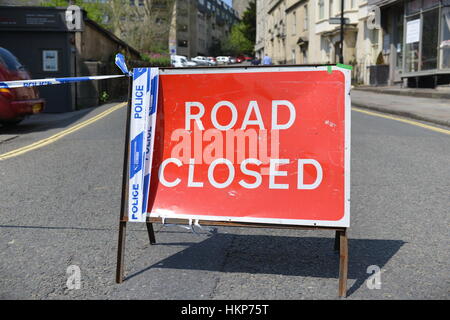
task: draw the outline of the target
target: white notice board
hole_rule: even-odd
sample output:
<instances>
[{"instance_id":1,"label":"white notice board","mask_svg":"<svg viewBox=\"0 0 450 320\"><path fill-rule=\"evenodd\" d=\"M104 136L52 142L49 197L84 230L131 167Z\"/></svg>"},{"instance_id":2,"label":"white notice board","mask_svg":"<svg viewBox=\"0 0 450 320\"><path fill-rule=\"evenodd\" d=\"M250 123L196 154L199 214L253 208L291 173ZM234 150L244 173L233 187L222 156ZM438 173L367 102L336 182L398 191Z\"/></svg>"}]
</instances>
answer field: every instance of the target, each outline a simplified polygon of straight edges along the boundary
<instances>
[{"instance_id":1,"label":"white notice board","mask_svg":"<svg viewBox=\"0 0 450 320\"><path fill-rule=\"evenodd\" d=\"M419 42L420 38L420 19L415 19L417 20L412 20L407 22L406 35L406 44L412 43Z\"/></svg>"}]
</instances>

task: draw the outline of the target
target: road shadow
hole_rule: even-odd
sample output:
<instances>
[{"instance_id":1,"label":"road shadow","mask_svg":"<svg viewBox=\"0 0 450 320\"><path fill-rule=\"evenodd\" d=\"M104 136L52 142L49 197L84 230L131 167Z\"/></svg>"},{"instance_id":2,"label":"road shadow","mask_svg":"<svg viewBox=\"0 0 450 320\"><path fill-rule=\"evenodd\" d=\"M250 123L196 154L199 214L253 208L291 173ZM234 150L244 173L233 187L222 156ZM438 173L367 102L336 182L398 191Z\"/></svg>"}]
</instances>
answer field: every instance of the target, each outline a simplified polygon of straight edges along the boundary
<instances>
[{"instance_id":1,"label":"road shadow","mask_svg":"<svg viewBox=\"0 0 450 320\"><path fill-rule=\"evenodd\" d=\"M97 108L106 105L104 104L99 106L83 109L71 112L61 113L43 113L29 116L17 125L9 126L0 125L0 134L17 135L33 132L39 132L57 128L66 128L97 109ZM116 101L111 101L106 104L111 106L124 101L122 100L118 100Z\"/></svg>"},{"instance_id":2,"label":"road shadow","mask_svg":"<svg viewBox=\"0 0 450 320\"><path fill-rule=\"evenodd\" d=\"M264 235L240 235L216 233L202 242L196 243L169 257L128 276L125 280L135 277L153 268L205 270L210 271L247 273L252 274L272 274L293 276L327 278L339 278L339 254L333 250L335 238L312 237L268 236ZM372 265L376 265L381 268L393 257L406 242L397 240L349 239L349 259L348 278L357 280L348 290L348 296L360 288L371 274L367 274L367 268ZM158 245L165 246L163 242Z\"/></svg>"}]
</instances>

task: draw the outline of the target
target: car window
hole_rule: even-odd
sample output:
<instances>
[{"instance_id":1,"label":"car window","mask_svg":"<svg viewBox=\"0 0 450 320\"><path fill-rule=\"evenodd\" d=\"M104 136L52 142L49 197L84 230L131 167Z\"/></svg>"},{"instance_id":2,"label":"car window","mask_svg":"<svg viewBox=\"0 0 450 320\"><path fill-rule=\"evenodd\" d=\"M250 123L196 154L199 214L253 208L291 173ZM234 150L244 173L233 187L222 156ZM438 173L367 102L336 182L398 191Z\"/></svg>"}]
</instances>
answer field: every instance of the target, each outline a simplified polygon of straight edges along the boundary
<instances>
[{"instance_id":1,"label":"car window","mask_svg":"<svg viewBox=\"0 0 450 320\"><path fill-rule=\"evenodd\" d=\"M23 69L23 67L14 55L12 54L7 50L3 48L0 48L0 61L3 62L10 71L15 71Z\"/></svg>"}]
</instances>

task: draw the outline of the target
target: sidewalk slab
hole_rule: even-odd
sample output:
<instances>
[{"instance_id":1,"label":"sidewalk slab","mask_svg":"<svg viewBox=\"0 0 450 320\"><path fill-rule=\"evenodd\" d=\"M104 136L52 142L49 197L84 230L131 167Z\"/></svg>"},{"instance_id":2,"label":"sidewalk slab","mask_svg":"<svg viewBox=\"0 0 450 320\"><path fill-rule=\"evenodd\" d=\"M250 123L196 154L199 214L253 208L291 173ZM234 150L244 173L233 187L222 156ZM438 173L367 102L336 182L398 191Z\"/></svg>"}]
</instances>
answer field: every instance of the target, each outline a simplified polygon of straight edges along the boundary
<instances>
[{"instance_id":1,"label":"sidewalk slab","mask_svg":"<svg viewBox=\"0 0 450 320\"><path fill-rule=\"evenodd\" d=\"M406 96L410 96L426 98L443 99L450 99L450 87L439 87L435 89L421 88L402 88L395 86L385 86L381 87L367 86L358 86L352 90L359 91L364 91L385 94L397 95Z\"/></svg>"},{"instance_id":2,"label":"sidewalk slab","mask_svg":"<svg viewBox=\"0 0 450 320\"><path fill-rule=\"evenodd\" d=\"M416 97L395 95L371 92L359 90L352 90L351 95L351 101L353 106L369 109L376 111L398 115L450 127L450 99L422 98Z\"/></svg>"},{"instance_id":3,"label":"sidewalk slab","mask_svg":"<svg viewBox=\"0 0 450 320\"><path fill-rule=\"evenodd\" d=\"M16 138L17 136L18 138L18 135L10 134L0 134L0 143L6 142Z\"/></svg>"}]
</instances>

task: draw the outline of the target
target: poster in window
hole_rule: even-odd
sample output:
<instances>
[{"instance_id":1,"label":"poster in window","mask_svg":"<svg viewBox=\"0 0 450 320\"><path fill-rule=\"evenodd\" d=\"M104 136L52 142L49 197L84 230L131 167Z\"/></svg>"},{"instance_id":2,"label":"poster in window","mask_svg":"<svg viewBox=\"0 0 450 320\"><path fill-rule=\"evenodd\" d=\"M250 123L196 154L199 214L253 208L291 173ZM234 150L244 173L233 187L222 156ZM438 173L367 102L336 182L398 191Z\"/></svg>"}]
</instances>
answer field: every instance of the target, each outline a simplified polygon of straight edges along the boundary
<instances>
[{"instance_id":1,"label":"poster in window","mask_svg":"<svg viewBox=\"0 0 450 320\"><path fill-rule=\"evenodd\" d=\"M415 19L417 20L412 20L407 22L406 35L406 44L415 43L415 42L419 42L420 38L420 19Z\"/></svg>"},{"instance_id":2,"label":"poster in window","mask_svg":"<svg viewBox=\"0 0 450 320\"><path fill-rule=\"evenodd\" d=\"M43 71L58 71L58 51L56 50L43 50Z\"/></svg>"}]
</instances>

